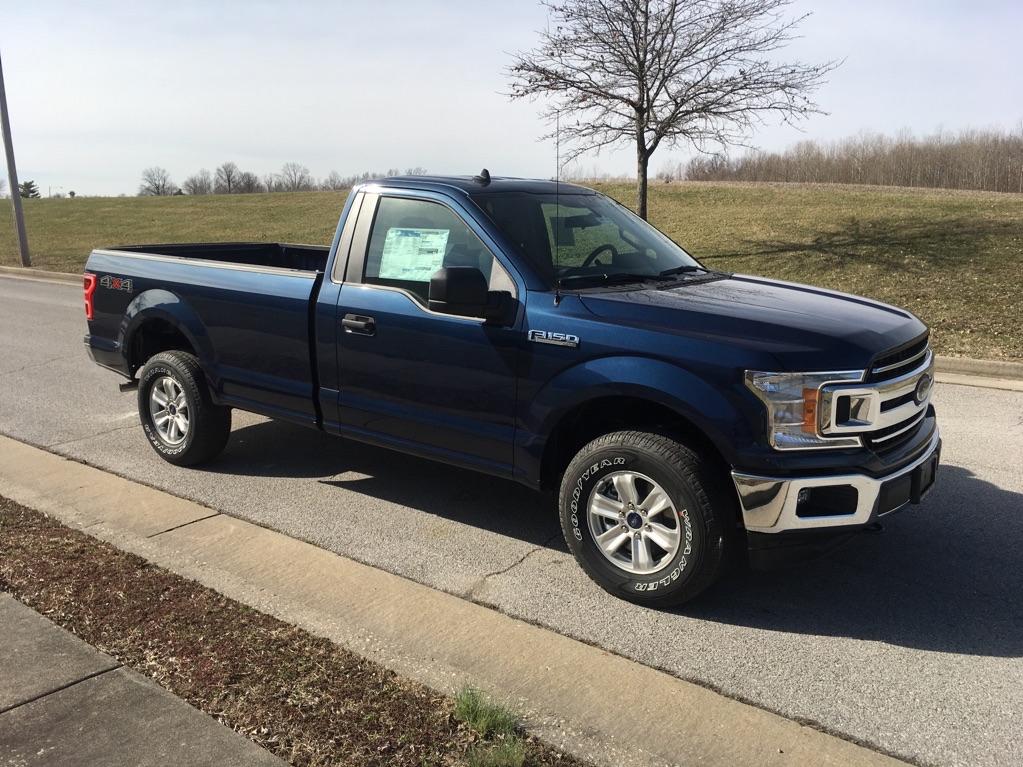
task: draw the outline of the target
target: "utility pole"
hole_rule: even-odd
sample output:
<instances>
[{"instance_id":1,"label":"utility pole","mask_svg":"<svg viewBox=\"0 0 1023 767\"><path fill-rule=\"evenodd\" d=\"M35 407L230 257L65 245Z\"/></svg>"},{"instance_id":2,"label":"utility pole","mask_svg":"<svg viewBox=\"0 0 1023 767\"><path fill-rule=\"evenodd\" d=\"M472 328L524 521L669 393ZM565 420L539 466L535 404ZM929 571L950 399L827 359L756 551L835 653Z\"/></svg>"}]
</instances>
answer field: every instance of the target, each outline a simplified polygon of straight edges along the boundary
<instances>
[{"instance_id":1,"label":"utility pole","mask_svg":"<svg viewBox=\"0 0 1023 767\"><path fill-rule=\"evenodd\" d=\"M0 130L2 134L5 151L15 228L18 241L22 266L31 267L31 262L23 213L20 190L15 163L3 73L2 60L0 60Z\"/></svg>"}]
</instances>

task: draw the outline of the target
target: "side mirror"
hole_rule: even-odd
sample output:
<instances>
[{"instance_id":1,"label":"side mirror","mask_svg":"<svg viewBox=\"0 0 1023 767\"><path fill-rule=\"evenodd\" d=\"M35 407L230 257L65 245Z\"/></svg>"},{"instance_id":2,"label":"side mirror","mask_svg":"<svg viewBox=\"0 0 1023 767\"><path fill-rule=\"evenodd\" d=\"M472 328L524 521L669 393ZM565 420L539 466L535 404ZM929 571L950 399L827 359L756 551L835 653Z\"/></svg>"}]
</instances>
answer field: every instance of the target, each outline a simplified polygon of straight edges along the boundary
<instances>
[{"instance_id":1,"label":"side mirror","mask_svg":"<svg viewBox=\"0 0 1023 767\"><path fill-rule=\"evenodd\" d=\"M445 267L436 271L431 278L429 290L429 308L433 311L459 316L498 320L506 314L510 293L489 290L486 279L481 271L474 267Z\"/></svg>"}]
</instances>

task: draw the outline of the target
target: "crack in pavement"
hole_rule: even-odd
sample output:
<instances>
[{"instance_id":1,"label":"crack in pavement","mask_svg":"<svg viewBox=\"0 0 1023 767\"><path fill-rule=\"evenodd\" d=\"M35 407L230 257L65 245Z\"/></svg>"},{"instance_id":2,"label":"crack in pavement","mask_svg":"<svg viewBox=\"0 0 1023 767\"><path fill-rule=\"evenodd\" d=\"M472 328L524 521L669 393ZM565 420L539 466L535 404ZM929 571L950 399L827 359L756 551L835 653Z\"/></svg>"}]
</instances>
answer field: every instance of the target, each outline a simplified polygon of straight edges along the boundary
<instances>
[{"instance_id":1,"label":"crack in pavement","mask_svg":"<svg viewBox=\"0 0 1023 767\"><path fill-rule=\"evenodd\" d=\"M478 594L486 585L490 579L496 577L506 574L523 563L526 560L535 554L542 551L561 536L560 531L542 542L542 543L531 548L524 554L507 566L485 574L478 579L466 590L462 596L467 599L474 600L478 598Z\"/></svg>"},{"instance_id":2,"label":"crack in pavement","mask_svg":"<svg viewBox=\"0 0 1023 767\"><path fill-rule=\"evenodd\" d=\"M73 359L71 355L63 355L60 356L41 361L30 363L11 370L0 371L0 376L12 375L18 373L38 367L42 367L58 361Z\"/></svg>"},{"instance_id":3,"label":"crack in pavement","mask_svg":"<svg viewBox=\"0 0 1023 767\"><path fill-rule=\"evenodd\" d=\"M206 520L222 515L221 512L214 512L214 513L185 522L157 532L144 536L148 539L150 539L197 523Z\"/></svg>"},{"instance_id":4,"label":"crack in pavement","mask_svg":"<svg viewBox=\"0 0 1023 767\"><path fill-rule=\"evenodd\" d=\"M86 682L108 673L119 670L124 667L121 663L115 660L113 667L99 670L91 673L62 685L54 689L43 692L27 699L5 708L0 709L0 717L22 707L48 697L62 692L81 683Z\"/></svg>"},{"instance_id":5,"label":"crack in pavement","mask_svg":"<svg viewBox=\"0 0 1023 767\"><path fill-rule=\"evenodd\" d=\"M132 423L125 425L111 428L105 431L97 432L92 434L63 441L44 445L42 447L45 449L57 448L69 445L122 430L135 428L139 427L137 423Z\"/></svg>"}]
</instances>

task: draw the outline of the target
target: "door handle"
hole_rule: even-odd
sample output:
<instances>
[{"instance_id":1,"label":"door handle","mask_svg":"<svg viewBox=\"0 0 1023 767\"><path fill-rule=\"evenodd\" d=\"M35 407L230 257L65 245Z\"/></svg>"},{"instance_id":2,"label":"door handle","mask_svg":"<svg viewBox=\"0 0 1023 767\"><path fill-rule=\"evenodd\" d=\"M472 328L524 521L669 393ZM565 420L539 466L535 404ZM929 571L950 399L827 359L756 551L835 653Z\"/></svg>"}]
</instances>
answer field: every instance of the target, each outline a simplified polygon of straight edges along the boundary
<instances>
[{"instance_id":1,"label":"door handle","mask_svg":"<svg viewBox=\"0 0 1023 767\"><path fill-rule=\"evenodd\" d=\"M362 315L346 314L342 319L341 324L345 332L366 335L375 335L375 320L371 317Z\"/></svg>"}]
</instances>

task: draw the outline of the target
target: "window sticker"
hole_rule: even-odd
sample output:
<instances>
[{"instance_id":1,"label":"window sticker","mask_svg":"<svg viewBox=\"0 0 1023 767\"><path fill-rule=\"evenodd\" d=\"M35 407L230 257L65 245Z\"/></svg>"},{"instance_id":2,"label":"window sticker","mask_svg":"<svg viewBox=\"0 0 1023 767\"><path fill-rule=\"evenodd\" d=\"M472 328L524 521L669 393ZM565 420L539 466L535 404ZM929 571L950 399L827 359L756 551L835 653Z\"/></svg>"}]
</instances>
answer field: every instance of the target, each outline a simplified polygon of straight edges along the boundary
<instances>
[{"instance_id":1,"label":"window sticker","mask_svg":"<svg viewBox=\"0 0 1023 767\"><path fill-rule=\"evenodd\" d=\"M399 228L388 228L383 248L378 278L422 282L428 282L435 272L442 267L450 229Z\"/></svg>"}]
</instances>

